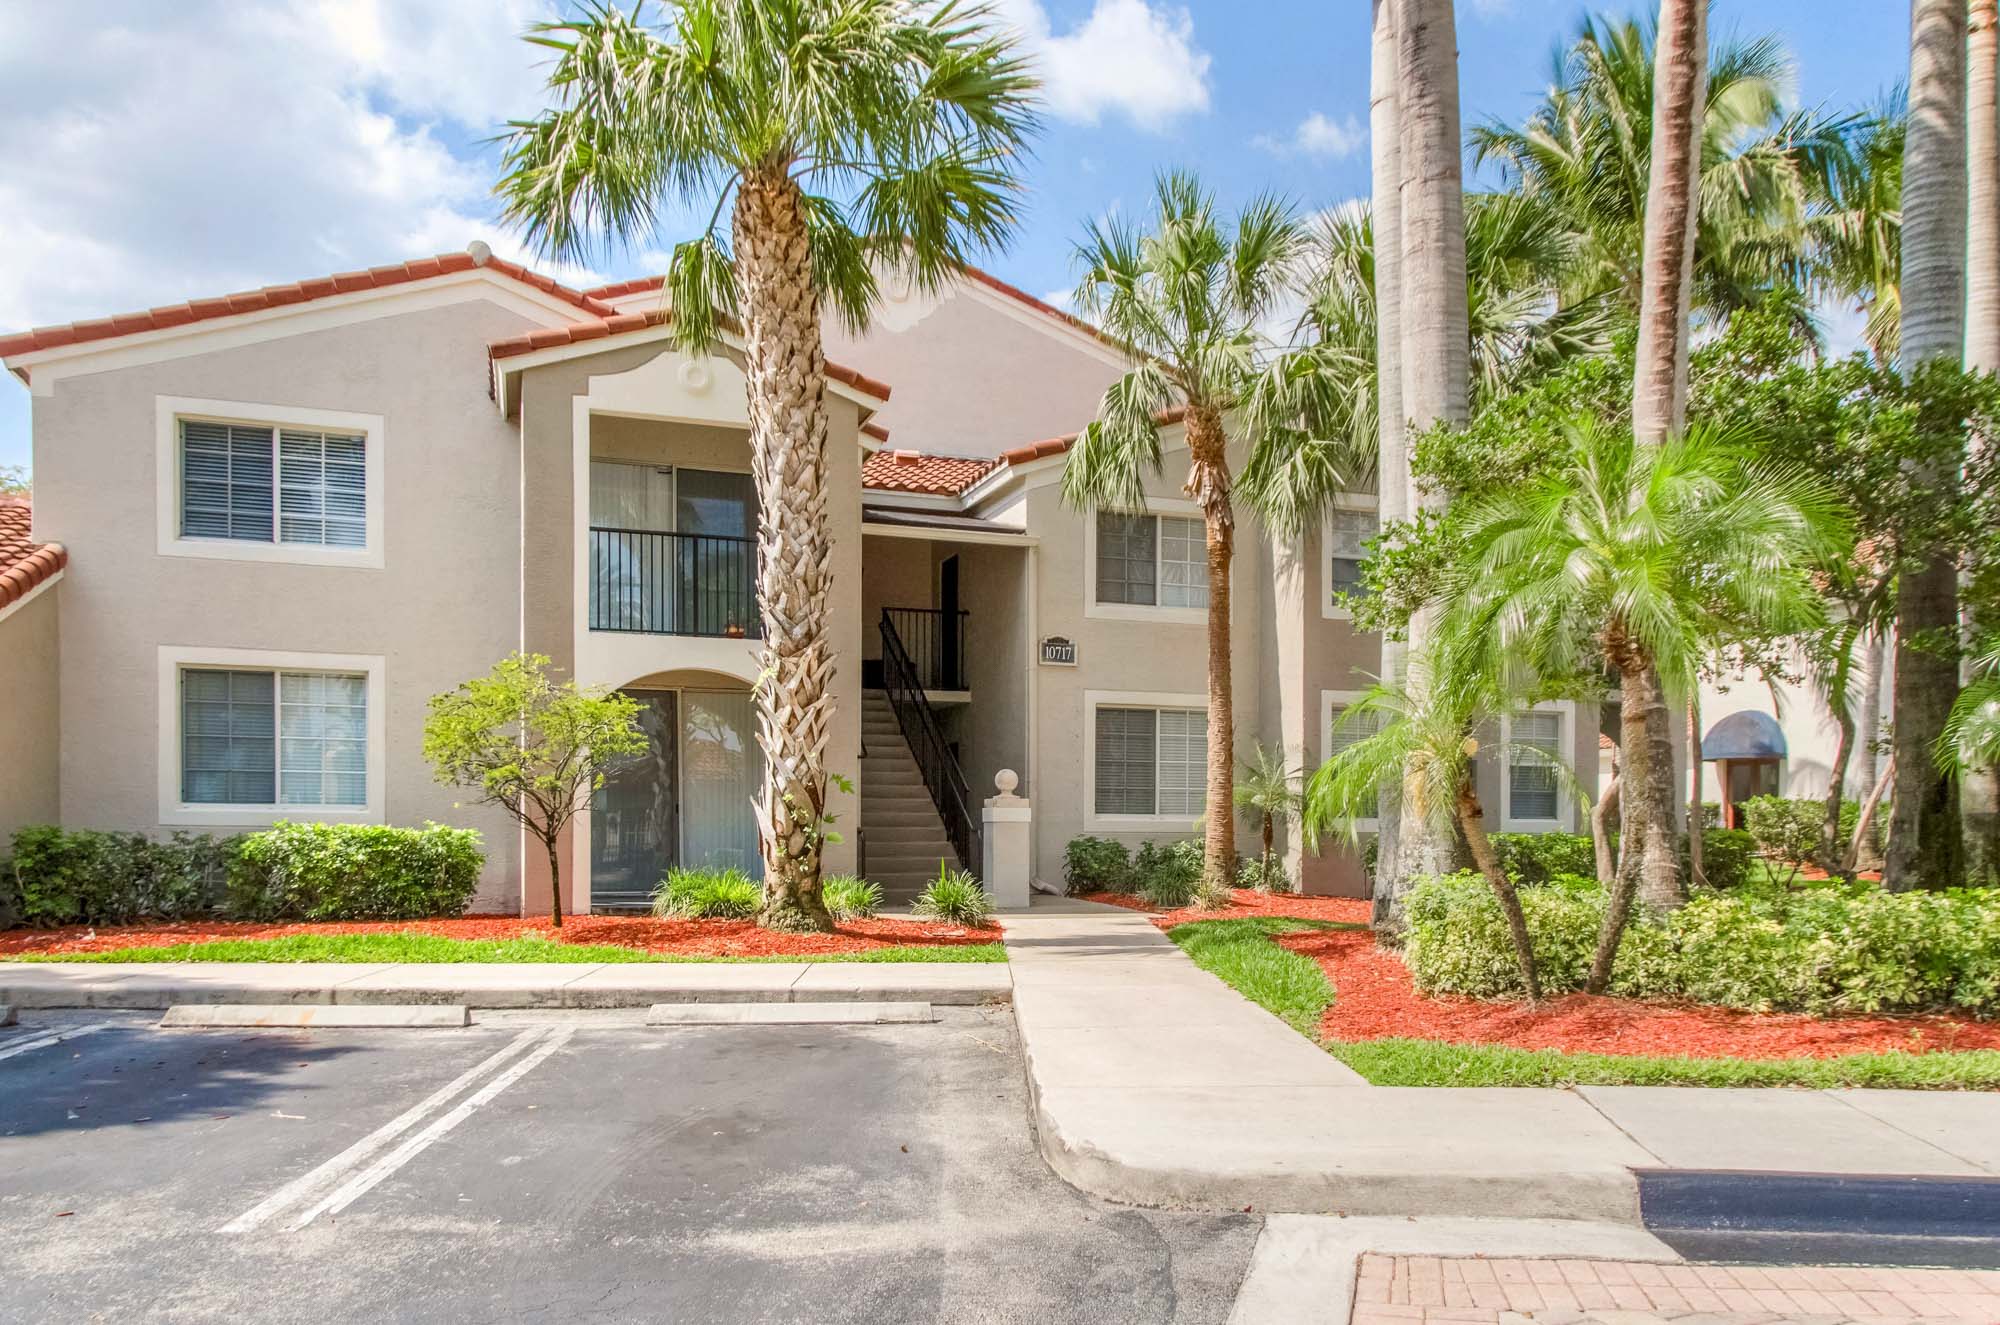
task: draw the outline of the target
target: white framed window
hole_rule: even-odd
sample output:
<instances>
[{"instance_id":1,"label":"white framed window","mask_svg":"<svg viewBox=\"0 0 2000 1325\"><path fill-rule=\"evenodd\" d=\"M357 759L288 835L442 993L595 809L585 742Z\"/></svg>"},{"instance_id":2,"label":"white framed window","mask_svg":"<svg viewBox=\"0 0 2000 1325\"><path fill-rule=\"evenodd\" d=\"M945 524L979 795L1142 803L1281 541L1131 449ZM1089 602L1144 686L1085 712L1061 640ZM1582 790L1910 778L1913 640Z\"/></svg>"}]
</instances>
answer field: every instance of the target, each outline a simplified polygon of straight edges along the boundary
<instances>
[{"instance_id":1,"label":"white framed window","mask_svg":"<svg viewBox=\"0 0 2000 1325\"><path fill-rule=\"evenodd\" d=\"M382 422L381 417L256 403L157 397L158 550L162 555L380 568L383 564Z\"/></svg>"},{"instance_id":2,"label":"white framed window","mask_svg":"<svg viewBox=\"0 0 2000 1325\"><path fill-rule=\"evenodd\" d=\"M294 654L275 651L163 647L159 651L159 779L160 823L245 825L294 818L347 822L383 822L385 727L382 657L375 655Z\"/></svg>"},{"instance_id":3,"label":"white framed window","mask_svg":"<svg viewBox=\"0 0 2000 1325\"><path fill-rule=\"evenodd\" d=\"M1569 800L1556 770L1549 762L1514 747L1526 746L1545 753L1549 759L1565 760L1574 723L1574 704L1565 701L1544 704L1502 719L1502 741L1507 753L1502 790L1502 826L1504 831L1545 831L1562 826L1569 818Z\"/></svg>"},{"instance_id":4,"label":"white framed window","mask_svg":"<svg viewBox=\"0 0 2000 1325\"><path fill-rule=\"evenodd\" d=\"M1368 555L1367 544L1379 534L1379 516L1375 497L1368 494L1344 494L1337 497L1327 515L1322 532L1323 585L1322 598L1323 616L1329 619L1351 619L1352 613L1337 603L1337 594L1359 595L1363 590L1362 566Z\"/></svg>"},{"instance_id":5,"label":"white framed window","mask_svg":"<svg viewBox=\"0 0 2000 1325\"><path fill-rule=\"evenodd\" d=\"M1194 503L1158 499L1144 512L1095 511L1085 524L1086 614L1091 617L1205 622L1209 596L1204 524Z\"/></svg>"},{"instance_id":6,"label":"white framed window","mask_svg":"<svg viewBox=\"0 0 2000 1325\"><path fill-rule=\"evenodd\" d=\"M1206 702L1203 696L1086 692L1086 767L1091 799L1086 819L1092 826L1158 827L1171 824L1190 824L1203 813L1206 792L1208 741Z\"/></svg>"},{"instance_id":7,"label":"white framed window","mask_svg":"<svg viewBox=\"0 0 2000 1325\"><path fill-rule=\"evenodd\" d=\"M1330 760L1335 754L1380 730L1384 715L1378 711L1370 711L1347 717L1348 711L1361 697L1362 691L1322 691L1321 758ZM1354 825L1362 831L1375 831L1379 826L1377 815L1357 816Z\"/></svg>"}]
</instances>

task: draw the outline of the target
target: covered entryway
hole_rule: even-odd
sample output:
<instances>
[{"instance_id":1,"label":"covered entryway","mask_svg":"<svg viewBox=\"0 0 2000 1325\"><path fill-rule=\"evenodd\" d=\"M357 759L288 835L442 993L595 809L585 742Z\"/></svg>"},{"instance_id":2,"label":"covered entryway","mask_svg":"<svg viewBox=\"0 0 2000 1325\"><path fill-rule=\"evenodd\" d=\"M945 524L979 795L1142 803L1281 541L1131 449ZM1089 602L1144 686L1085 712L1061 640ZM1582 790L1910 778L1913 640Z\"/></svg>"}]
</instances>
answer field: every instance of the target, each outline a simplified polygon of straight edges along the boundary
<instances>
[{"instance_id":1,"label":"covered entryway","mask_svg":"<svg viewBox=\"0 0 2000 1325\"><path fill-rule=\"evenodd\" d=\"M1702 741L1702 760L1716 764L1717 783L1720 789L1722 827L1742 828L1740 807L1745 801L1758 796L1779 794L1782 783L1782 765L1788 754L1787 742L1775 718L1761 712L1745 711L1729 715L1711 726Z\"/></svg>"}]
</instances>

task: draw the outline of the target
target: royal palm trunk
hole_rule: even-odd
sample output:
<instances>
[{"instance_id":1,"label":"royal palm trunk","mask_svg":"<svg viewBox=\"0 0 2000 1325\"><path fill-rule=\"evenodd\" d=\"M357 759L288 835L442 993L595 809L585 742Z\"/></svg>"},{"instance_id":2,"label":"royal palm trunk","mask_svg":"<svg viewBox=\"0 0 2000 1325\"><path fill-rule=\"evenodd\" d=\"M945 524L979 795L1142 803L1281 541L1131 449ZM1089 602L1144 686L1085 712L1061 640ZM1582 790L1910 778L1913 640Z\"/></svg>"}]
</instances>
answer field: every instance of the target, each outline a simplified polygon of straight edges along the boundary
<instances>
[{"instance_id":1,"label":"royal palm trunk","mask_svg":"<svg viewBox=\"0 0 2000 1325\"><path fill-rule=\"evenodd\" d=\"M1902 355L1906 370L1936 358L1961 363L1965 347L1965 283L1967 240L1966 87L1966 0L1913 0L1910 69L1901 226ZM1959 689L1957 571L1948 549L1939 549L1899 578L1894 693L1896 774L1883 884L1891 890L1950 887L1962 878L1963 856L1957 789L1933 753ZM1958 481L1950 466L1930 466L1912 476L1920 486L1946 490Z\"/></svg>"},{"instance_id":2,"label":"royal palm trunk","mask_svg":"<svg viewBox=\"0 0 2000 1325\"><path fill-rule=\"evenodd\" d=\"M1462 180L1462 154L1454 7L1451 0L1398 0L1398 115L1401 188L1401 355L1402 409L1412 432L1439 425L1462 428L1469 417L1469 323ZM1401 896L1414 876L1451 871L1456 857L1455 833L1404 801L1396 878L1389 880L1388 928L1400 928ZM1435 611L1419 611L1410 622L1407 657L1424 657L1435 626ZM1410 491L1411 509L1436 507L1439 497ZM1424 685L1422 676L1411 676L1413 692Z\"/></svg>"},{"instance_id":3,"label":"royal palm trunk","mask_svg":"<svg viewBox=\"0 0 2000 1325\"><path fill-rule=\"evenodd\" d=\"M1204 880L1210 888L1233 886L1236 870L1233 797L1234 760L1230 582L1234 526L1224 428L1219 414L1211 406L1195 405L1186 410L1185 423L1191 465L1184 491L1200 507L1204 523L1208 585L1207 630L1207 685L1208 707Z\"/></svg>"},{"instance_id":4,"label":"royal palm trunk","mask_svg":"<svg viewBox=\"0 0 2000 1325\"><path fill-rule=\"evenodd\" d=\"M1967 46L1967 81L1968 213L1966 369L1985 372L2000 371L2000 87L1995 86L2000 77L2000 0L1971 0ZM2000 777L1992 766L1966 768L1962 776L1962 798L1969 881L1985 884L2000 870ZM1966 611L1967 637L1976 636L1981 625ZM1991 446L1990 438L1974 436L1973 447Z\"/></svg>"},{"instance_id":5,"label":"royal palm trunk","mask_svg":"<svg viewBox=\"0 0 2000 1325\"><path fill-rule=\"evenodd\" d=\"M1662 0L1656 44L1649 183L1645 219L1640 315L1635 360L1633 423L1635 438L1643 445L1655 445L1682 428L1685 414L1688 353L1688 322L1700 181L1700 151L1707 68L1706 0Z\"/></svg>"},{"instance_id":6,"label":"royal palm trunk","mask_svg":"<svg viewBox=\"0 0 2000 1325\"><path fill-rule=\"evenodd\" d=\"M766 882L760 925L785 930L828 930L833 926L819 890L828 779L826 756L835 701L831 689L834 661L829 635L830 543L827 518L827 419L820 324L800 188L783 171L775 170L742 177L733 212L734 259L746 350L752 469L758 500L758 596L764 636L756 691L759 741L765 756L764 785L757 815Z\"/></svg>"},{"instance_id":7,"label":"royal palm trunk","mask_svg":"<svg viewBox=\"0 0 2000 1325\"><path fill-rule=\"evenodd\" d=\"M1376 322L1377 479L1379 519L1383 526L1408 517L1410 505L1409 465L1401 377L1402 296L1401 287L1401 177L1397 83L1398 73L1397 0L1374 0L1371 67L1372 227ZM1388 883L1402 879L1399 843L1402 805L1401 788L1389 785L1379 795L1373 918L1378 929L1392 924L1396 898ZM1406 670L1406 645L1385 635L1381 644L1381 679L1388 685L1400 682Z\"/></svg>"}]
</instances>

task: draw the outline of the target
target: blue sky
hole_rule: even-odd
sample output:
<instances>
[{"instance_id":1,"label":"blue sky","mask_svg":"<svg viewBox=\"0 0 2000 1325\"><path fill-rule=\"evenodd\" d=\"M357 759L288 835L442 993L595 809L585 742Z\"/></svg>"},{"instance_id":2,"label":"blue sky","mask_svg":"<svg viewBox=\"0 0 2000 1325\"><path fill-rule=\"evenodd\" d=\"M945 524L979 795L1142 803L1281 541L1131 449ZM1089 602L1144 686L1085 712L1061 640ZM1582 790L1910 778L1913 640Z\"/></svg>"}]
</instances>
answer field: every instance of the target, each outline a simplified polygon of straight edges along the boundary
<instances>
[{"instance_id":1,"label":"blue sky","mask_svg":"<svg viewBox=\"0 0 2000 1325\"><path fill-rule=\"evenodd\" d=\"M85 318L458 248L478 236L507 256L528 257L491 219L492 150L481 141L503 120L535 108L539 57L512 36L553 0L185 0L170 7L136 0L85 6L0 6L0 330ZM983 265L1030 292L1048 296L1070 285L1070 252L1084 218L1142 206L1156 168L1192 166L1230 203L1272 187L1312 209L1367 192L1367 0L1002 0L1048 80L1048 123L1029 166L1028 212L1015 244ZM1908 8L1891 0L1717 0L1713 32L1779 33L1797 63L1797 99L1803 105L1867 103L1904 76ZM1551 49L1594 7L1563 0L1458 0L1464 119L1522 118L1546 83ZM12 376L0 384L0 465L29 462L29 396ZM657 269L657 252L603 254L581 270L543 264L569 280L610 279ZM1608 4L1615 15L1651 7Z\"/></svg>"}]
</instances>

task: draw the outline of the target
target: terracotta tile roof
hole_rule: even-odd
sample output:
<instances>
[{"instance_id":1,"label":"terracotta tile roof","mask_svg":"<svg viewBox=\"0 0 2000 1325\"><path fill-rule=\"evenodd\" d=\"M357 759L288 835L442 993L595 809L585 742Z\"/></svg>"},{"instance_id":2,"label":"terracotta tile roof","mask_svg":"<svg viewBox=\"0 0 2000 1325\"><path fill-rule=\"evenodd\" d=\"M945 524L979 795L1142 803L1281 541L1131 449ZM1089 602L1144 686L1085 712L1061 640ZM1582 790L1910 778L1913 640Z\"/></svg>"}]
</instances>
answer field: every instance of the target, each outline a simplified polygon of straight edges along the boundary
<instances>
[{"instance_id":1,"label":"terracotta tile roof","mask_svg":"<svg viewBox=\"0 0 2000 1325\"><path fill-rule=\"evenodd\" d=\"M26 499L0 496L0 608L4 608L24 597L31 591L63 570L68 560L67 550L59 543L36 543L31 540L31 504Z\"/></svg>"},{"instance_id":2,"label":"terracotta tile roof","mask_svg":"<svg viewBox=\"0 0 2000 1325\"><path fill-rule=\"evenodd\" d=\"M1598 748L1601 750L1617 750L1617 745L1609 735L1600 731L1598 735Z\"/></svg>"},{"instance_id":3,"label":"terracotta tile roof","mask_svg":"<svg viewBox=\"0 0 2000 1325\"><path fill-rule=\"evenodd\" d=\"M481 265L560 299L596 317L610 317L617 312L609 303L572 289L524 267L490 255L481 246L478 252L449 253L392 265L339 274L81 322L39 328L0 337L0 357L133 334L164 330L195 322L280 307L363 290L378 289L464 271Z\"/></svg>"},{"instance_id":4,"label":"terracotta tile roof","mask_svg":"<svg viewBox=\"0 0 2000 1325\"><path fill-rule=\"evenodd\" d=\"M1003 452L1000 457L1002 464L1019 465L1066 453L1081 433L1072 433L1064 436L1048 439ZM1179 422L1185 417L1185 408L1177 406L1155 414L1156 426L1165 427Z\"/></svg>"},{"instance_id":5,"label":"terracotta tile roof","mask_svg":"<svg viewBox=\"0 0 2000 1325\"><path fill-rule=\"evenodd\" d=\"M550 328L540 328L489 342L489 357L496 360L540 350L615 336L664 324L671 314L666 310L655 309L642 312L609 312L605 315ZM888 401L891 393L890 386L855 370L829 361L825 365L826 376L880 401Z\"/></svg>"},{"instance_id":6,"label":"terracotta tile roof","mask_svg":"<svg viewBox=\"0 0 2000 1325\"><path fill-rule=\"evenodd\" d=\"M883 449L868 457L862 468L863 487L872 490L949 496L964 492L999 463L993 459L921 454L915 451Z\"/></svg>"},{"instance_id":7,"label":"terracotta tile roof","mask_svg":"<svg viewBox=\"0 0 2000 1325\"><path fill-rule=\"evenodd\" d=\"M1108 344L1112 344L1098 328L1085 320L1056 307L970 264L961 268L967 277L1038 312ZM587 296L609 300L663 288L664 276L655 275L630 279L589 289L584 292Z\"/></svg>"},{"instance_id":8,"label":"terracotta tile roof","mask_svg":"<svg viewBox=\"0 0 2000 1325\"><path fill-rule=\"evenodd\" d=\"M890 434L887 428L871 420L862 425L861 432L881 442L885 443L889 440Z\"/></svg>"}]
</instances>

